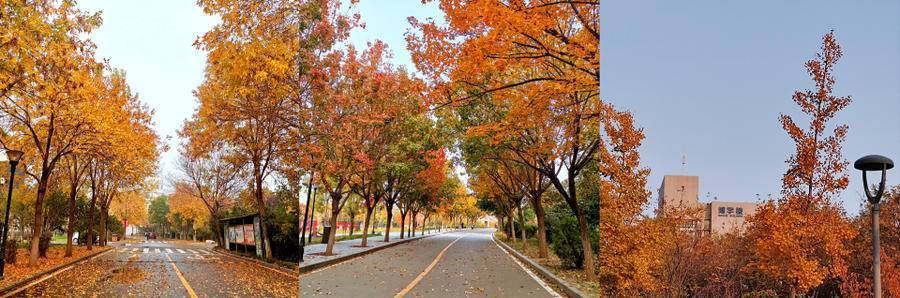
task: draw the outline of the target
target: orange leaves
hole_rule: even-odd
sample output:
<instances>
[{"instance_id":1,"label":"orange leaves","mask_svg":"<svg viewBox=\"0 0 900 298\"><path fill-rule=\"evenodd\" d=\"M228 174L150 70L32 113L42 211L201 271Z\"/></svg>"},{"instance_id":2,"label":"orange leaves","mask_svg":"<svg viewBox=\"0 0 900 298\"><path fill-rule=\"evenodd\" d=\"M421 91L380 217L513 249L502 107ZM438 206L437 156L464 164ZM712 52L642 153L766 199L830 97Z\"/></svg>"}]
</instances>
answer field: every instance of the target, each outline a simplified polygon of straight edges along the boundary
<instances>
[{"instance_id":1,"label":"orange leaves","mask_svg":"<svg viewBox=\"0 0 900 298\"><path fill-rule=\"evenodd\" d=\"M188 220L196 226L204 225L210 218L211 213L207 209L202 199L194 195L190 190L190 186L182 184L175 187L175 192L169 196L167 202L170 209L169 217L175 214L180 215L182 219Z\"/></svg>"},{"instance_id":2,"label":"orange leaves","mask_svg":"<svg viewBox=\"0 0 900 298\"><path fill-rule=\"evenodd\" d=\"M785 284L785 292L807 292L822 285L827 280L847 275L847 266L845 260L849 253L847 245L856 235L838 202L833 201L846 187L849 180L846 171L847 162L841 155L841 145L848 129L847 125L837 125L832 135L825 135L826 123L851 102L851 97L838 97L831 94L834 81L831 72L841 53L840 46L836 43L833 33L827 33L823 39L822 51L815 58L806 63L807 70L814 80L816 89L796 92L793 97L803 113L810 117L809 126L805 128L799 127L791 116L783 115L779 119L783 127L795 144L796 152L787 160L788 169L783 178L783 199L763 205L755 215L749 219L748 237L751 241L755 258L751 265L772 278Z\"/></svg>"},{"instance_id":3,"label":"orange leaves","mask_svg":"<svg viewBox=\"0 0 900 298\"><path fill-rule=\"evenodd\" d=\"M433 102L455 104L473 97L473 93L503 93L509 88L528 85L541 89L543 94L559 94L596 91L598 84L597 71L599 67L597 24L597 2L562 3L516 2L507 4L495 1L465 1L447 0L441 2L441 9L446 14L447 26L439 26L432 20L423 22L410 18L410 22L417 30L416 34L407 34L407 40L413 59L417 66L435 86L432 98ZM471 93L459 92L456 88L471 89ZM506 74L499 77L493 74Z\"/></svg>"}]
</instances>

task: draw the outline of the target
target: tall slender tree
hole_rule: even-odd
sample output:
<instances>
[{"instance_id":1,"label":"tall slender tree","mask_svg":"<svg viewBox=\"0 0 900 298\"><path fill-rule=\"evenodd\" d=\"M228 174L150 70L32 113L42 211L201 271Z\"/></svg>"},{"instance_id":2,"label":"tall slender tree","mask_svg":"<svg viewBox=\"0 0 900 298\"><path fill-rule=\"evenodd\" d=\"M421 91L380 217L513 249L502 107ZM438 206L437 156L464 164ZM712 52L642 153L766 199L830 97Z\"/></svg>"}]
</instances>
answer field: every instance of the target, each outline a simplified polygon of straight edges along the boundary
<instances>
[{"instance_id":1,"label":"tall slender tree","mask_svg":"<svg viewBox=\"0 0 900 298\"><path fill-rule=\"evenodd\" d=\"M832 32L823 37L821 50L814 59L807 61L805 66L815 85L814 89L794 92L793 101L809 119L808 127L803 128L798 125L792 116L782 114L779 121L795 145L795 151L786 162L789 168L783 177L782 197L775 201L770 201L760 207L756 215L751 217L748 233L755 257L751 265L774 280L784 285L783 294L794 296L831 284L846 274L847 266L845 259L848 253L847 244L856 234L845 217L845 211L836 200L841 191L847 187L848 177L846 170L848 163L841 154L841 145L848 131L848 125L837 125L828 133L828 124L838 112L850 104L851 96L834 96L833 91L835 80L832 73L843 53Z\"/></svg>"}]
</instances>

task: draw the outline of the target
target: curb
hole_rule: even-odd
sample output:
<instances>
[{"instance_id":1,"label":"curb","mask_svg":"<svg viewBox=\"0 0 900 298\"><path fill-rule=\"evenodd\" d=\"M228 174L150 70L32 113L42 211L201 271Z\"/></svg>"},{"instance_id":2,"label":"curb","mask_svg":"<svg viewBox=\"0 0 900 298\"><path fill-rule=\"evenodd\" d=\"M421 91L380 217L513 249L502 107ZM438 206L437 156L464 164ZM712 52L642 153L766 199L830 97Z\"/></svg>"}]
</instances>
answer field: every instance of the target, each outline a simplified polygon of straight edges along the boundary
<instances>
[{"instance_id":1,"label":"curb","mask_svg":"<svg viewBox=\"0 0 900 298\"><path fill-rule=\"evenodd\" d=\"M298 272L290 268L276 264L271 263L261 260L244 256L228 251L218 247L214 247L212 250L223 255L234 258L260 266L291 276L298 279Z\"/></svg>"},{"instance_id":2,"label":"curb","mask_svg":"<svg viewBox=\"0 0 900 298\"><path fill-rule=\"evenodd\" d=\"M531 267L544 279L551 282L563 290L568 297L579 298L588 297L573 286L556 276L550 271L531 259L523 255L503 242L504 241L494 239L495 242L499 244L505 250L518 259Z\"/></svg>"},{"instance_id":3,"label":"curb","mask_svg":"<svg viewBox=\"0 0 900 298\"><path fill-rule=\"evenodd\" d=\"M437 233L399 240L367 250L345 255L329 260L306 266L300 266L299 271L300 274L312 272L314 270L340 263L352 259L372 253L404 243L427 238L449 232L456 231L458 230L449 230Z\"/></svg>"},{"instance_id":4,"label":"curb","mask_svg":"<svg viewBox=\"0 0 900 298\"><path fill-rule=\"evenodd\" d=\"M30 283L46 276L56 273L61 270L70 267L106 252L113 250L113 247L109 246L105 248L78 258L70 262L58 265L44 271L30 275L14 283L0 289L0 296L5 297L9 295L28 288Z\"/></svg>"}]
</instances>

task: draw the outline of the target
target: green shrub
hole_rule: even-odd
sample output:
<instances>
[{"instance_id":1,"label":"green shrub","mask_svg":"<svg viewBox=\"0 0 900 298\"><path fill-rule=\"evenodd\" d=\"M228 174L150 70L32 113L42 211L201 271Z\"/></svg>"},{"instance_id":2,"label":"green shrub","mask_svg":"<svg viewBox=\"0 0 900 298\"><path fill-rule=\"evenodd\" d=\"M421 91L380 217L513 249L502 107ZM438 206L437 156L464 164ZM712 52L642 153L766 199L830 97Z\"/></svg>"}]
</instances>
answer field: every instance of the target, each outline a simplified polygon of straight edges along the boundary
<instances>
[{"instance_id":1,"label":"green shrub","mask_svg":"<svg viewBox=\"0 0 900 298\"><path fill-rule=\"evenodd\" d=\"M526 224L525 227L525 231L527 236L537 238L537 226L535 225Z\"/></svg>"},{"instance_id":2,"label":"green shrub","mask_svg":"<svg viewBox=\"0 0 900 298\"><path fill-rule=\"evenodd\" d=\"M570 215L561 213L553 213L547 217L548 240L555 255L557 255L565 266L576 268L582 268L584 260L579 228L577 219L574 215ZM596 254L597 250L596 244L599 240L599 233L597 226L589 225L592 248Z\"/></svg>"}]
</instances>

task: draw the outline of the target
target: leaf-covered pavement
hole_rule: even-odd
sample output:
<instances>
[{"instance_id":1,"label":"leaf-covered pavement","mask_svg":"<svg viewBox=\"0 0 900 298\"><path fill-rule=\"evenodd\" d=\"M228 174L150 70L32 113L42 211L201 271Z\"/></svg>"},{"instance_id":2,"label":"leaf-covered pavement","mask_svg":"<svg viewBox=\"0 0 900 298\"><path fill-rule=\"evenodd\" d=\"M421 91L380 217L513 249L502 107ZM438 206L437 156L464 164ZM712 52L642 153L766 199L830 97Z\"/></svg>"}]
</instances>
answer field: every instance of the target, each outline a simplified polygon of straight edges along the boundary
<instances>
[{"instance_id":1,"label":"leaf-covered pavement","mask_svg":"<svg viewBox=\"0 0 900 298\"><path fill-rule=\"evenodd\" d=\"M17 294L16 297L188 297L188 286L200 297L296 297L298 281L296 277L223 255L199 259L190 254L148 253L127 251L123 252L117 249L80 264L56 275ZM187 286L178 278L179 273L184 277Z\"/></svg>"}]
</instances>

